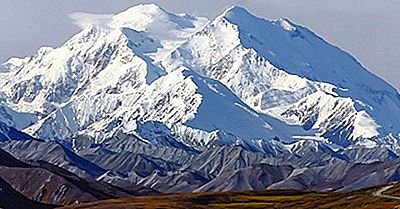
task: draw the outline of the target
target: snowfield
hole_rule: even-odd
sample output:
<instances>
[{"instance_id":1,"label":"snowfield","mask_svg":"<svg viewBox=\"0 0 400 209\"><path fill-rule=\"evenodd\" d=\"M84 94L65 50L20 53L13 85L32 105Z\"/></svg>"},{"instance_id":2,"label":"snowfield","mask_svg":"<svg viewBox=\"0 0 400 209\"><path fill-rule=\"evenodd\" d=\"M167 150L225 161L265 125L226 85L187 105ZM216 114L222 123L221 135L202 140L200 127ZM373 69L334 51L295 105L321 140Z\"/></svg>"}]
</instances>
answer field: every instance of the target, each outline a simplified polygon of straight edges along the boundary
<instances>
[{"instance_id":1,"label":"snowfield","mask_svg":"<svg viewBox=\"0 0 400 209\"><path fill-rule=\"evenodd\" d=\"M294 152L302 146L313 146L317 149L323 147L326 152L342 151L356 147L379 148L384 147L399 155L400 109L400 96L397 90L381 79L367 70L349 54L325 41L311 31L284 18L277 20L266 20L254 16L241 7L231 7L213 20L184 14L172 14L153 4L136 6L113 16L107 16L84 29L58 48L42 47L35 55L25 58L12 58L0 66L0 122L16 128L40 139L64 141L71 144L73 150L80 150L86 141L100 145L119 131L136 136L147 143L197 150L204 150L215 145L240 146L267 153L282 152Z\"/></svg>"}]
</instances>

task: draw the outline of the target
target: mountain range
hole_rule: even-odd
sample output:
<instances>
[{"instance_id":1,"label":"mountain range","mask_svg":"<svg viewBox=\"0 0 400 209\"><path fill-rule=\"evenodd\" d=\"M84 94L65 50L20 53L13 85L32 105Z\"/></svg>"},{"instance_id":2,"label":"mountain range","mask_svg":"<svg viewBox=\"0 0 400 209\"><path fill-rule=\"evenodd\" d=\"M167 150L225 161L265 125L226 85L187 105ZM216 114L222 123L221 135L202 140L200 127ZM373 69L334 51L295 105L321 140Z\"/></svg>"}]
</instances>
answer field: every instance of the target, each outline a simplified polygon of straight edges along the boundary
<instances>
[{"instance_id":1,"label":"mountain range","mask_svg":"<svg viewBox=\"0 0 400 209\"><path fill-rule=\"evenodd\" d=\"M141 4L90 25L56 48L42 47L31 57L10 59L0 66L0 148L26 163L33 162L37 169L50 166L50 175L73 178L77 181L108 185L107 191L116 190L121 193L114 197L137 195L134 191L179 193L183 192L236 191L260 189L288 189L330 191L347 191L392 182L399 180L400 96L399 92L389 84L363 67L354 57L323 39L310 30L287 19L268 20L257 17L240 7L231 7L212 20L206 18L168 12L154 4ZM4 179L23 195L31 194L18 185L21 180ZM54 198L42 202L59 205L74 203ZM95 195L89 196L82 201L104 199L109 194L103 192L101 198ZM58 169L63 169L63 175L54 172ZM21 172L34 172L30 169Z\"/></svg>"}]
</instances>

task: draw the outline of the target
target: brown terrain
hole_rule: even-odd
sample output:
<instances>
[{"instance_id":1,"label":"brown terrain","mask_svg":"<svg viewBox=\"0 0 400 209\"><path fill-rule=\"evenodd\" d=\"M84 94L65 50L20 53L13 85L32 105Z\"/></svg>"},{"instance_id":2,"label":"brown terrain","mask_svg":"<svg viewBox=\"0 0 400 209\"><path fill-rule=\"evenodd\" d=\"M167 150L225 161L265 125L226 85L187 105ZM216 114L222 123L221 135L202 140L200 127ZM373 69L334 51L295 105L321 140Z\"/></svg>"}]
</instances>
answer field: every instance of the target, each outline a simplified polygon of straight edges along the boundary
<instances>
[{"instance_id":1,"label":"brown terrain","mask_svg":"<svg viewBox=\"0 0 400 209\"><path fill-rule=\"evenodd\" d=\"M265 208L293 208L297 209L322 208L349 208L353 209L358 208L382 209L389 208L400 208L400 201L388 198L379 197L374 193L383 187L375 187L355 191L339 193L324 193L304 192L293 190L269 190L259 191L237 192L196 193L182 194L174 194L154 196L147 196L132 198L124 198L107 200L64 207L64 209L121 209L129 208L133 209L140 208L157 209L164 208L189 208L193 209L220 208L246 208L250 209ZM385 192L393 195L400 194L398 191L400 184L397 184L391 189Z\"/></svg>"}]
</instances>

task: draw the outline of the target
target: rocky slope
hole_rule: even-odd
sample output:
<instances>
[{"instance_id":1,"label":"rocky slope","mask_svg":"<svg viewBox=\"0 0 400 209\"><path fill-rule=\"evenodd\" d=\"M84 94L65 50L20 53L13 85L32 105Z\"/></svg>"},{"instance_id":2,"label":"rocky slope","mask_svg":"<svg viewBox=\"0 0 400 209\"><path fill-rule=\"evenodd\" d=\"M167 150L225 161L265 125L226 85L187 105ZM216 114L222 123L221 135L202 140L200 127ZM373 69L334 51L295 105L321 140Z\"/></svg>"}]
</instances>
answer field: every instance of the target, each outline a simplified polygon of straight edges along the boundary
<instances>
[{"instance_id":1,"label":"rocky slope","mask_svg":"<svg viewBox=\"0 0 400 209\"><path fill-rule=\"evenodd\" d=\"M63 145L53 142L25 141L11 141L7 143L2 143L1 147L16 156L26 161L44 160L64 168L86 179L106 182L133 192L138 195L152 193L151 189L166 193L177 193L205 191L238 191L258 189L291 189L321 191L348 191L376 185L399 181L399 159L376 161L371 162L369 150L355 150L359 158L355 161L340 155L328 155L322 150L315 150L293 154L295 150L290 153L280 153L276 156L269 156L261 152L254 152L238 146L234 147L220 146L201 152L191 152L177 148L173 148L148 144L133 136L117 135L106 144L88 147L73 155ZM384 158L385 151L375 153L378 157ZM90 165L97 165L94 170ZM50 164L42 162L41 166Z\"/></svg>"},{"instance_id":2,"label":"rocky slope","mask_svg":"<svg viewBox=\"0 0 400 209\"><path fill-rule=\"evenodd\" d=\"M128 189L122 189L100 181L88 181L78 177L74 174L54 165L41 161L32 161L28 164L18 160L6 152L0 149L0 172L1 180L26 197L35 201L55 205L66 205L74 203L86 202L104 199L108 199L118 197L130 197L138 195L149 194L153 193L152 190L141 187L136 187L133 185ZM17 203L12 201L9 203Z\"/></svg>"},{"instance_id":3,"label":"rocky slope","mask_svg":"<svg viewBox=\"0 0 400 209\"><path fill-rule=\"evenodd\" d=\"M18 209L22 208L31 209L48 209L56 207L55 205L49 205L36 202L29 199L13 189L11 185L10 185L0 177L0 208L9 209Z\"/></svg>"}]
</instances>

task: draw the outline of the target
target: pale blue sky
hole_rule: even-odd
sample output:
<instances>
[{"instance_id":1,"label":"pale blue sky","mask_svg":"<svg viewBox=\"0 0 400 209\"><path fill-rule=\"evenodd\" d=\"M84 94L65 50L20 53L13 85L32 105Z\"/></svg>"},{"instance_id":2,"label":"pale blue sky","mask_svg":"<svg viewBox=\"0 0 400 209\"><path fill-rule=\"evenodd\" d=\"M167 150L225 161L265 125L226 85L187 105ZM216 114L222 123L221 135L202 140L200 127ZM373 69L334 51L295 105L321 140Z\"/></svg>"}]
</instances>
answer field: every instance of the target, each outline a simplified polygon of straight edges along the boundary
<instances>
[{"instance_id":1,"label":"pale blue sky","mask_svg":"<svg viewBox=\"0 0 400 209\"><path fill-rule=\"evenodd\" d=\"M106 14L116 13L139 3L153 2L158 4L165 9L174 12L184 12L212 18L231 5L239 5L246 8L255 15L271 19L286 17L296 23L306 26L329 41L354 55L363 65L400 89L400 0L394 0L217 0L155 0L151 1L125 0L0 0L0 63L12 56L25 56L33 54L40 46L58 46L80 30L67 15L76 12L84 12Z\"/></svg>"}]
</instances>

